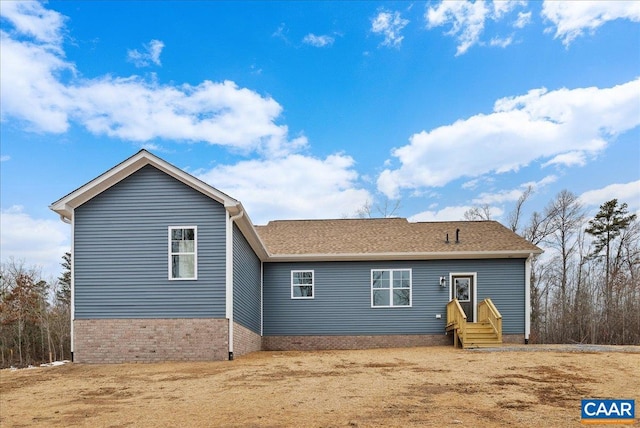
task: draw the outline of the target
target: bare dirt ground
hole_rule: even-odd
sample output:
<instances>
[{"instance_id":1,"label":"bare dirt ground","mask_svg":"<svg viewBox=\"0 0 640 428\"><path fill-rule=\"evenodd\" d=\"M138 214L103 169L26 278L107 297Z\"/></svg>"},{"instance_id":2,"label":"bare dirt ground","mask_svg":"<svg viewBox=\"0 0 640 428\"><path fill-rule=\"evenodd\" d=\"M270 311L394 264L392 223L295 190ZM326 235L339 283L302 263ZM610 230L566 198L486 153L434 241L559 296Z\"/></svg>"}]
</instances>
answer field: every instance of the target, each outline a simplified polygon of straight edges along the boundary
<instances>
[{"instance_id":1,"label":"bare dirt ground","mask_svg":"<svg viewBox=\"0 0 640 428\"><path fill-rule=\"evenodd\" d=\"M553 427L580 426L580 399L585 398L634 398L640 404L640 347L609 348L541 347L532 345L496 351L455 349L444 347L350 351L296 352L260 352L241 357L231 362L97 365L68 364L63 366L0 372L0 427L34 426L149 427L201 426L206 427L336 427L340 426L363 427L451 426L462 427L524 426Z\"/></svg>"}]
</instances>

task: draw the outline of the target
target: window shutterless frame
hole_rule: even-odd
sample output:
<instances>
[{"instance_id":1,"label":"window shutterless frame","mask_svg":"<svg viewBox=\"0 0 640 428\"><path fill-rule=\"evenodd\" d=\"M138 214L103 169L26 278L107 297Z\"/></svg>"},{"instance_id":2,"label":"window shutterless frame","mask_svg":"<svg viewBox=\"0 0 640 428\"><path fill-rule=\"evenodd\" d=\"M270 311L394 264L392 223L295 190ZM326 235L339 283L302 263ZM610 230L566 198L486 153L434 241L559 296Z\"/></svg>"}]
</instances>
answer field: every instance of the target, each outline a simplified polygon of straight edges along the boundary
<instances>
[{"instance_id":1,"label":"window shutterless frame","mask_svg":"<svg viewBox=\"0 0 640 428\"><path fill-rule=\"evenodd\" d=\"M412 269L371 269L371 308L401 308L412 307Z\"/></svg>"},{"instance_id":2,"label":"window shutterless frame","mask_svg":"<svg viewBox=\"0 0 640 428\"><path fill-rule=\"evenodd\" d=\"M291 299L313 299L315 295L314 278L314 270L291 270Z\"/></svg>"},{"instance_id":3,"label":"window shutterless frame","mask_svg":"<svg viewBox=\"0 0 640 428\"><path fill-rule=\"evenodd\" d=\"M168 280L197 280L197 226L168 226Z\"/></svg>"}]
</instances>

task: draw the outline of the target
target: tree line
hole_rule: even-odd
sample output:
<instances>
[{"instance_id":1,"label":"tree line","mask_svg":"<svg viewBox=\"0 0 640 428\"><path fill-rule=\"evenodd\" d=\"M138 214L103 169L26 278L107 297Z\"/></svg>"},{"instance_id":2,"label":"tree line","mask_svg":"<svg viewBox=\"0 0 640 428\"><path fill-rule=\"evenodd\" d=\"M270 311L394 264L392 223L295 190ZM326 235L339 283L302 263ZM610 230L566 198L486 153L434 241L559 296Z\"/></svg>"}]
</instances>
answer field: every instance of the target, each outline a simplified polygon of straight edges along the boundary
<instances>
[{"instance_id":1,"label":"tree line","mask_svg":"<svg viewBox=\"0 0 640 428\"><path fill-rule=\"evenodd\" d=\"M11 259L0 266L0 367L4 368L13 366L22 367L48 362L70 359L70 305L71 255L67 252L63 257L63 275L55 280L45 281L38 268L26 266L24 262Z\"/></svg>"},{"instance_id":2,"label":"tree line","mask_svg":"<svg viewBox=\"0 0 640 428\"><path fill-rule=\"evenodd\" d=\"M619 204L616 198L602 204L597 214L586 222L583 208L575 195L564 190L540 213L534 213L532 220L524 230L524 237L545 249L547 253L534 260L532 272L532 332L537 343L553 343L640 344L640 225L635 214L630 214L626 203Z\"/></svg>"},{"instance_id":3,"label":"tree line","mask_svg":"<svg viewBox=\"0 0 640 428\"><path fill-rule=\"evenodd\" d=\"M640 224L636 215L628 213L628 205L615 199L603 203L594 217L589 220L578 196L564 189L541 211L533 212L528 222L524 224L522 218L523 206L533 192L530 186L521 196L508 216L508 227L545 251L542 255L535 257L532 263L531 284L531 340L536 343L640 344ZM471 208L463 215L466 220L490 220L492 215L489 205Z\"/></svg>"},{"instance_id":4,"label":"tree line","mask_svg":"<svg viewBox=\"0 0 640 428\"><path fill-rule=\"evenodd\" d=\"M578 197L569 191L563 190L540 212L534 212L525 224L522 219L523 206L532 193L530 188L524 192L507 218L507 226L530 242L544 249L545 253L533 259L531 274L531 341L537 343L640 344L640 223L635 214L629 214L627 203L620 203L615 199L605 202L593 218L588 219ZM66 252L63 257L63 274L55 280L49 281L42 280L39 270L12 259L0 266L0 367L21 366L70 358L70 310L71 254ZM393 215L400 205L389 205L388 200L382 209L368 205L357 215L370 218L376 212ZM491 209L487 206L471 208L464 216L467 220L491 220Z\"/></svg>"}]
</instances>

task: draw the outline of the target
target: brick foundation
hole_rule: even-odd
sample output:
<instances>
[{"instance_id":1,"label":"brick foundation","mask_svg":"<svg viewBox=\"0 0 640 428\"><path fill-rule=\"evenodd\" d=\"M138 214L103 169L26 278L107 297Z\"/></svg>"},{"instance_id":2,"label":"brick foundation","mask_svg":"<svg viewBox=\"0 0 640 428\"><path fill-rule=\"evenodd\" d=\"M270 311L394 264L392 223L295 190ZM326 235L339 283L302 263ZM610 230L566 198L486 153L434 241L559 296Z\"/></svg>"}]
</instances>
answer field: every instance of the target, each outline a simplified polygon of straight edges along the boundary
<instances>
[{"instance_id":1,"label":"brick foundation","mask_svg":"<svg viewBox=\"0 0 640 428\"><path fill-rule=\"evenodd\" d=\"M94 320L74 320L74 361L81 363L106 363L228 360L228 319L94 319ZM257 351L316 350L335 350L412 347L425 346L448 346L452 344L452 337L444 334L432 335L386 335L364 336L268 336L262 337L238 323L234 323L234 357ZM502 336L504 344L524 344L524 334L507 334Z\"/></svg>"},{"instance_id":2,"label":"brick foundation","mask_svg":"<svg viewBox=\"0 0 640 428\"><path fill-rule=\"evenodd\" d=\"M523 344L525 343L525 339L524 334L503 334L503 343L508 344Z\"/></svg>"},{"instance_id":3,"label":"brick foundation","mask_svg":"<svg viewBox=\"0 0 640 428\"><path fill-rule=\"evenodd\" d=\"M386 348L409 347L449 345L451 339L444 334L439 335L387 335L365 336L266 336L262 338L262 349L270 351L299 350L333 350Z\"/></svg>"},{"instance_id":4,"label":"brick foundation","mask_svg":"<svg viewBox=\"0 0 640 428\"><path fill-rule=\"evenodd\" d=\"M239 324L234 322L233 341L234 356L240 356L245 354L262 350L262 339L260 335Z\"/></svg>"},{"instance_id":5,"label":"brick foundation","mask_svg":"<svg viewBox=\"0 0 640 428\"><path fill-rule=\"evenodd\" d=\"M81 363L111 363L177 361L204 361L228 359L228 319L92 319L92 320L74 320L74 361Z\"/></svg>"}]
</instances>

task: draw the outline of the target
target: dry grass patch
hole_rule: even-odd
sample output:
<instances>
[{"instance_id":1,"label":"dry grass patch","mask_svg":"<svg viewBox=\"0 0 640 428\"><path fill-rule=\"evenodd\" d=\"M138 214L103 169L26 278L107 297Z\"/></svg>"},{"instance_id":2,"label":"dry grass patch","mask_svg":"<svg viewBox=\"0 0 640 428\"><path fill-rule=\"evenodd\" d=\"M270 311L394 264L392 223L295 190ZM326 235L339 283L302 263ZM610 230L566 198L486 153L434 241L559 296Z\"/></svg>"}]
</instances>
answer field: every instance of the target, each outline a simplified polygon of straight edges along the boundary
<instances>
[{"instance_id":1,"label":"dry grass patch","mask_svg":"<svg viewBox=\"0 0 640 428\"><path fill-rule=\"evenodd\" d=\"M239 358L232 362L98 365L71 365L15 371L2 371L0 375L0 423L1 427L44 426L159 427L168 426L288 427L459 426L579 426L580 400L588 397L633 398L640 403L640 347L632 347L623 352L569 352L558 350L531 352L519 350L504 352L467 351L444 347L351 351L295 352L260 352Z\"/></svg>"}]
</instances>

